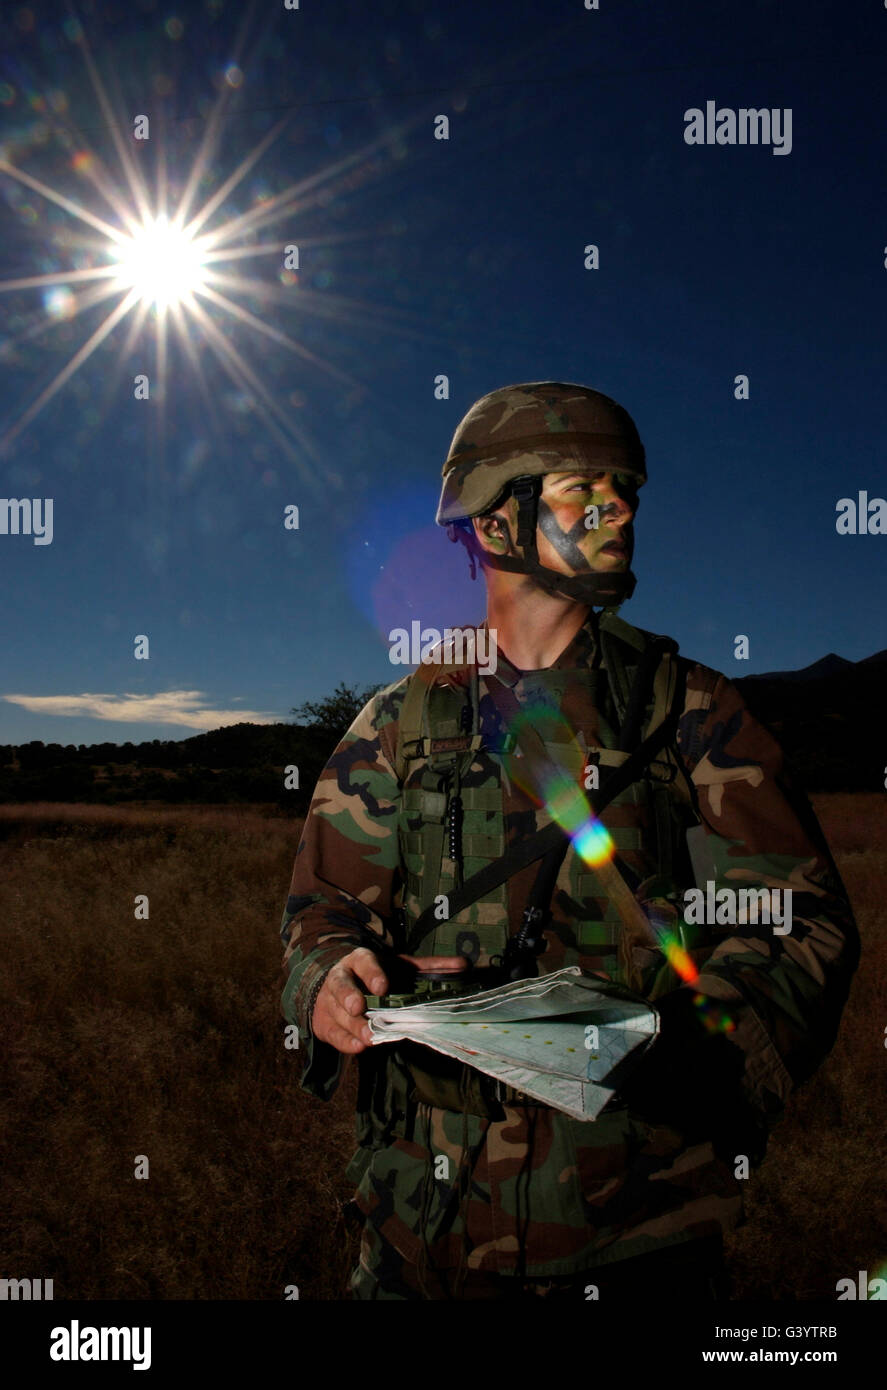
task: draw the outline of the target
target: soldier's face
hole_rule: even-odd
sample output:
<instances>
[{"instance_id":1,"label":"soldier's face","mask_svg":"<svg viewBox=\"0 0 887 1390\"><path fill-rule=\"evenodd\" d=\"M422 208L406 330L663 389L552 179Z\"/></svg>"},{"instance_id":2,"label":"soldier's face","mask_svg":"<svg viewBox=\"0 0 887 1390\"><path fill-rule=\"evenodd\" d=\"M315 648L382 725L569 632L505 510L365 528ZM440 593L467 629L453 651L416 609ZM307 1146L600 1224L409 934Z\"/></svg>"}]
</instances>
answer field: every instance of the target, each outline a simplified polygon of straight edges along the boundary
<instances>
[{"instance_id":1,"label":"soldier's face","mask_svg":"<svg viewBox=\"0 0 887 1390\"><path fill-rule=\"evenodd\" d=\"M557 572L572 575L590 571L620 571L630 568L634 543L632 522L638 506L636 482L631 475L602 471L568 473L552 473L544 475L539 499L536 540L539 560L542 565ZM492 516L474 519L475 530L485 548L501 554L517 554L517 501L511 496Z\"/></svg>"},{"instance_id":2,"label":"soldier's face","mask_svg":"<svg viewBox=\"0 0 887 1390\"><path fill-rule=\"evenodd\" d=\"M609 472L553 473L544 475L538 510L537 545L540 564L561 573L578 574L587 571L620 571L630 568L634 543L632 522L638 506L636 483L630 475Z\"/></svg>"}]
</instances>

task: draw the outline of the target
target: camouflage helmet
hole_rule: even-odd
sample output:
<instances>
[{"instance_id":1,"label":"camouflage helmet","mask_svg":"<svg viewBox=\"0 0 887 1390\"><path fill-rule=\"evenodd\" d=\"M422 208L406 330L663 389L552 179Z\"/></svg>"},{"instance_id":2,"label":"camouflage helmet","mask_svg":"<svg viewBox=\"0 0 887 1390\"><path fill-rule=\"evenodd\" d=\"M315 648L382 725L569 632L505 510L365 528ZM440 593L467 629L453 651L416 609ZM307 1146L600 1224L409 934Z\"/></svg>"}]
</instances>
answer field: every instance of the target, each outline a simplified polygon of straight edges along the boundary
<instances>
[{"instance_id":1,"label":"camouflage helmet","mask_svg":"<svg viewBox=\"0 0 887 1390\"><path fill-rule=\"evenodd\" d=\"M538 556L536 533L543 504L540 498L543 475L553 472L610 472L630 476L636 489L646 481L645 456L638 432L628 412L608 396L576 383L536 382L503 387L477 400L458 426L443 468L443 484L436 519L454 541L461 539L468 547L474 577L475 557L469 540L470 518L491 510L508 491L517 500L517 555L484 555L485 566L532 577L545 591L590 605L614 609L633 594L636 580L630 569L608 572L595 571L569 535L547 526L546 536L574 571L568 574L543 566Z\"/></svg>"},{"instance_id":2,"label":"camouflage helmet","mask_svg":"<svg viewBox=\"0 0 887 1390\"><path fill-rule=\"evenodd\" d=\"M536 382L503 387L480 398L462 419L453 437L443 469L443 484L436 519L441 526L480 514L492 507L517 477L587 470L631 474L639 487L646 480L645 453L635 425L627 411L604 393L575 383Z\"/></svg>"}]
</instances>

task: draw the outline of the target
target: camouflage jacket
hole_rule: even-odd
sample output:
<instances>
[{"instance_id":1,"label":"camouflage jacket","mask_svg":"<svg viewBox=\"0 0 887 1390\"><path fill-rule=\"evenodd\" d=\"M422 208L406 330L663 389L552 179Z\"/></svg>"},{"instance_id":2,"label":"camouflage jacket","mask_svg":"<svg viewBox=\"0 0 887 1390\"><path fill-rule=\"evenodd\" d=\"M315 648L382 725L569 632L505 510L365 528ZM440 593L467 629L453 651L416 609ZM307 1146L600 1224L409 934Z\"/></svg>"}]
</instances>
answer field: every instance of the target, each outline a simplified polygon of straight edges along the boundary
<instances>
[{"instance_id":1,"label":"camouflage jacket","mask_svg":"<svg viewBox=\"0 0 887 1390\"><path fill-rule=\"evenodd\" d=\"M743 1219L742 1182L734 1176L733 1155L634 1114L617 1099L595 1122L580 1122L550 1108L506 1106L501 1121L422 1105L412 1128L358 1121L359 1149L348 1172L359 1183L357 1200L369 1223L411 1263L429 1254L438 1268L454 1268L464 1257L469 1270L548 1276L579 1271L732 1229ZM686 676L676 755L696 792L717 885L792 889L792 931L780 936L764 925L707 926L691 954L699 974L693 987L722 1002L737 1026L728 1039L743 1055L742 1089L765 1137L794 1087L811 1075L831 1048L860 949L847 897L808 802L790 785L778 743L748 711L736 686L718 673L680 657ZM339 744L318 781L297 853L280 935L285 945L283 1015L299 1027L305 1091L327 1100L339 1082L344 1057L311 1035L308 1011L325 972L353 948L381 939L400 952L406 948L395 911L419 886L410 872L409 775L403 788L395 773L398 716L406 691L406 677L373 697ZM522 705L558 706L585 748L615 747L616 714L608 680L602 678L593 616L548 670L520 673L500 653L497 674ZM612 906L571 844L558 876L540 972L575 964L620 979ZM547 823L547 815L505 774L498 754L479 750L465 779L495 790L473 831L479 857L466 861L466 875L483 866L483 831L502 824L507 846ZM639 798L614 802L601 816L637 884L655 871L649 813ZM530 864L493 895L459 917L470 925L484 912L516 931L536 871ZM480 720L492 746L500 718L489 694L482 693ZM433 1157L448 1156L450 1180L429 1179ZM361 1067L389 1046L368 1048L357 1060ZM435 950L452 952L451 938L435 942ZM467 1163L471 1184L455 1183Z\"/></svg>"}]
</instances>

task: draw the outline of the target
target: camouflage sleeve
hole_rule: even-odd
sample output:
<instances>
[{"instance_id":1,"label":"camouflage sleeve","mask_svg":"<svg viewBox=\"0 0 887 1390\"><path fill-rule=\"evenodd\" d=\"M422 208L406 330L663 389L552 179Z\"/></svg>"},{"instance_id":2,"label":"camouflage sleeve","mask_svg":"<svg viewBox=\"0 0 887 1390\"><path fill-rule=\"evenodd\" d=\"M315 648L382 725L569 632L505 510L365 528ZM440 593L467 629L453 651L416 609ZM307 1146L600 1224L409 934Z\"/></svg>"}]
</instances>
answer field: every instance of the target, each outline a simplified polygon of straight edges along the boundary
<instances>
[{"instance_id":1,"label":"camouflage sleeve","mask_svg":"<svg viewBox=\"0 0 887 1390\"><path fill-rule=\"evenodd\" d=\"M689 672L687 701L678 738L697 793L717 893L722 888L778 888L784 909L786 889L791 891L790 931L779 935L771 924L735 917L736 925L707 927L716 944L702 961L693 988L720 1001L737 1026L727 1037L745 1053L743 1086L750 1100L769 1123L778 1118L791 1091L815 1071L832 1048L851 979L859 960L859 937L847 896L812 808L786 772L780 745L749 712L737 687L722 675L718 676L709 710L703 712L698 696L705 678L717 675L697 666Z\"/></svg>"},{"instance_id":2,"label":"camouflage sleeve","mask_svg":"<svg viewBox=\"0 0 887 1390\"><path fill-rule=\"evenodd\" d=\"M285 949L283 968L288 975L281 1002L285 1019L299 1028L299 1044L306 1059L300 1083L307 1092L328 1100L340 1081L343 1057L335 1048L313 1037L310 1024L314 1001L330 968L358 946L395 945L389 926L400 890L398 828L400 790L393 765L393 714L398 699L389 689L375 696L365 707L336 748L319 777L298 846L280 933Z\"/></svg>"}]
</instances>

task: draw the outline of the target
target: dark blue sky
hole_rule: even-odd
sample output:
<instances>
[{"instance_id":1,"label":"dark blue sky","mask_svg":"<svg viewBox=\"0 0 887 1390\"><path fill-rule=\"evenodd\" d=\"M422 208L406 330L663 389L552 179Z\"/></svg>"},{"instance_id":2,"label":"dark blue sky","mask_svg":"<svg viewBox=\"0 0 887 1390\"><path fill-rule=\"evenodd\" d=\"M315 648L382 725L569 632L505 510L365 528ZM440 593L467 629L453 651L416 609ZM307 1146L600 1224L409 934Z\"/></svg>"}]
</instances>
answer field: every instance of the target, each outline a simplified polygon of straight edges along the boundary
<instances>
[{"instance_id":1,"label":"dark blue sky","mask_svg":"<svg viewBox=\"0 0 887 1390\"><path fill-rule=\"evenodd\" d=\"M507 383L551 379L587 383L615 397L633 414L647 451L649 480L641 495L629 622L679 639L682 651L734 676L803 666L831 650L856 660L886 646L887 535L838 536L835 505L842 496L885 496L885 142L882 97L887 9L768 0L631 5L605 0L592 12L579 0L361 3L142 3L75 6L80 28L59 4L5 5L0 26L0 155L25 178L0 173L0 279L60 275L62 282L0 294L0 495L53 499L53 543L0 534L0 741L95 742L181 737L240 718L276 720L343 681L361 686L402 676L388 661L387 630L416 618L437 628L483 617L483 585L469 583L465 556L433 523L442 463L458 421L477 397ZM112 262L108 238L26 182L36 180L118 229L134 203L107 115L113 112L126 158L152 191L164 165L173 214L222 94L226 102L192 209L222 194L202 233L264 206L269 221L233 228L226 246L262 252L213 267L252 284L213 288L254 317L251 325L199 295L216 333L187 313L187 342L170 338L165 399L160 399L154 308L134 335L132 311L32 418L21 418L123 298L124 290L76 314L77 297L107 283L65 277ZM766 146L686 145L684 112L706 104L792 110L792 152ZM300 246L298 279L282 274L284 245ZM87 69L87 47L111 106L103 112ZM259 150L240 183L223 187L242 159ZM733 660L735 635L750 637L750 661ZM149 116L150 140L133 140L134 116ZM299 506L299 531L283 529L285 505ZM151 399L134 400L134 377L148 375ZM600 269L583 268L586 244L600 247ZM134 660L134 639L149 636L150 660ZM733 398L738 373L750 377L750 399ZM434 139L436 115L449 116L449 140ZM438 375L449 377L449 400L433 396Z\"/></svg>"}]
</instances>

